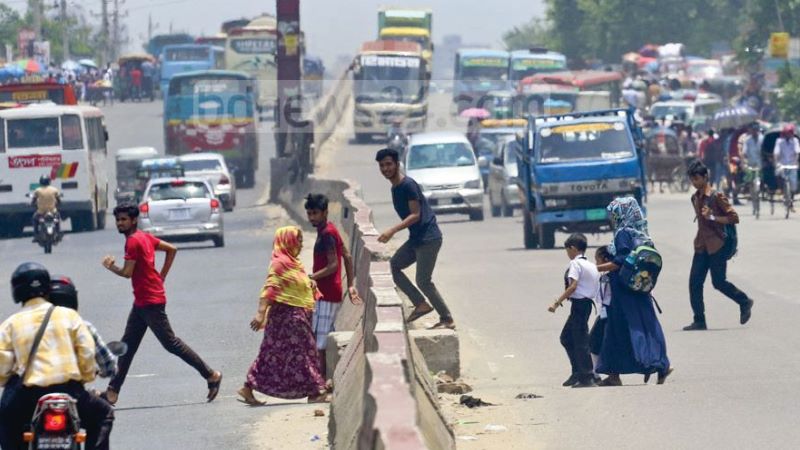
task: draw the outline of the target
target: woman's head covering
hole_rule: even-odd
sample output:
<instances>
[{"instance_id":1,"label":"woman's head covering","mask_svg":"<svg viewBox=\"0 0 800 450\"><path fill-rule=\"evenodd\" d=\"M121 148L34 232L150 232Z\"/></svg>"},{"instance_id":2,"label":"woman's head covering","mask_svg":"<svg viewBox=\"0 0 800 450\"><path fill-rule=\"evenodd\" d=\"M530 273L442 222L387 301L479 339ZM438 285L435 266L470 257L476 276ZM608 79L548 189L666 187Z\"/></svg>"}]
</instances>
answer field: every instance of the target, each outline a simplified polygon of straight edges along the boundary
<instances>
[{"instance_id":1,"label":"woman's head covering","mask_svg":"<svg viewBox=\"0 0 800 450\"><path fill-rule=\"evenodd\" d=\"M276 231L268 277L261 291L261 298L267 298L272 301L309 309L314 309L316 297L316 292L311 286L311 281L298 257L302 248L301 238L302 232L298 227L294 226L281 227Z\"/></svg>"},{"instance_id":2,"label":"woman's head covering","mask_svg":"<svg viewBox=\"0 0 800 450\"><path fill-rule=\"evenodd\" d=\"M620 197L613 200L607 207L615 232L615 236L620 230L625 229L634 235L635 240L646 241L652 241L649 235L647 221L636 199L632 197ZM613 255L617 255L613 239L608 251Z\"/></svg>"}]
</instances>

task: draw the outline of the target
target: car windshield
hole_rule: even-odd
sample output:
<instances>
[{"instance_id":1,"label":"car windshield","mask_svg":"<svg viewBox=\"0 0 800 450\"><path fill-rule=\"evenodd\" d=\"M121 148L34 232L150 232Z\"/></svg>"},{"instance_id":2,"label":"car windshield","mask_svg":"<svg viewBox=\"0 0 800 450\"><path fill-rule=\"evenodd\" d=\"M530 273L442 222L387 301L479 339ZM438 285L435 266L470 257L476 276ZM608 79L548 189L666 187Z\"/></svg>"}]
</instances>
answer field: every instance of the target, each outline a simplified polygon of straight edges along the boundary
<instances>
[{"instance_id":1,"label":"car windshield","mask_svg":"<svg viewBox=\"0 0 800 450\"><path fill-rule=\"evenodd\" d=\"M559 125L540 129L538 133L540 137L538 161L542 164L581 160L610 160L628 158L634 155L632 144L624 124L620 122L613 123L605 122L585 123L569 125Z\"/></svg>"},{"instance_id":2,"label":"car windshield","mask_svg":"<svg viewBox=\"0 0 800 450\"><path fill-rule=\"evenodd\" d=\"M408 170L448 167L469 166L475 163L474 154L467 144L461 143L443 143L441 144L435 144L415 145L410 148L408 159Z\"/></svg>"},{"instance_id":3,"label":"car windshield","mask_svg":"<svg viewBox=\"0 0 800 450\"><path fill-rule=\"evenodd\" d=\"M200 182L179 182L175 182L154 184L151 186L147 196L149 201L156 201L180 199L184 200L196 198L211 198L211 194L204 183Z\"/></svg>"},{"instance_id":4,"label":"car windshield","mask_svg":"<svg viewBox=\"0 0 800 450\"><path fill-rule=\"evenodd\" d=\"M222 167L221 162L217 159L202 159L198 160L184 160L182 163L185 171L189 172L194 171L222 171Z\"/></svg>"},{"instance_id":5,"label":"car windshield","mask_svg":"<svg viewBox=\"0 0 800 450\"><path fill-rule=\"evenodd\" d=\"M60 146L59 129L59 120L56 116L46 118L18 119L7 121L8 135L8 148L55 147Z\"/></svg>"},{"instance_id":6,"label":"car windshield","mask_svg":"<svg viewBox=\"0 0 800 450\"><path fill-rule=\"evenodd\" d=\"M688 118L691 114L691 106L667 105L654 105L651 110L651 115L657 118L662 118L670 116L678 118L679 117L684 117Z\"/></svg>"}]
</instances>

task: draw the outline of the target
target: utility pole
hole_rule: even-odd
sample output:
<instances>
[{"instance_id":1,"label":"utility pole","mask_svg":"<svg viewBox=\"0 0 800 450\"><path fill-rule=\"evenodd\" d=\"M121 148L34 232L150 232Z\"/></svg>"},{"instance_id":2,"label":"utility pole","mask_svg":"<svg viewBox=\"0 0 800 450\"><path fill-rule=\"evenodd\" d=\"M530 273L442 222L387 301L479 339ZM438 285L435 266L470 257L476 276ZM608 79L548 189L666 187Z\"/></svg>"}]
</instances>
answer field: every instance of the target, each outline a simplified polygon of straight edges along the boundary
<instances>
[{"instance_id":1,"label":"utility pole","mask_svg":"<svg viewBox=\"0 0 800 450\"><path fill-rule=\"evenodd\" d=\"M108 0L100 0L101 2L101 65L105 66L110 60L109 49L109 29L108 6Z\"/></svg>"},{"instance_id":2,"label":"utility pole","mask_svg":"<svg viewBox=\"0 0 800 450\"><path fill-rule=\"evenodd\" d=\"M121 5L125 3L125 0L113 0L114 4L114 9L112 15L112 60L116 60L119 56L120 51L123 43L123 30L124 26L120 23L120 19L127 17L127 12L120 12ZM127 42L126 38L125 42Z\"/></svg>"},{"instance_id":3,"label":"utility pole","mask_svg":"<svg viewBox=\"0 0 800 450\"><path fill-rule=\"evenodd\" d=\"M63 61L66 61L70 59L69 37L70 37L69 32L67 12L67 5L66 0L60 0L60 17L62 28L62 35L63 57Z\"/></svg>"},{"instance_id":4,"label":"utility pole","mask_svg":"<svg viewBox=\"0 0 800 450\"><path fill-rule=\"evenodd\" d=\"M33 24L33 28L36 35L35 41L40 41L42 38L42 7L41 0L29 0L29 8L32 12Z\"/></svg>"}]
</instances>

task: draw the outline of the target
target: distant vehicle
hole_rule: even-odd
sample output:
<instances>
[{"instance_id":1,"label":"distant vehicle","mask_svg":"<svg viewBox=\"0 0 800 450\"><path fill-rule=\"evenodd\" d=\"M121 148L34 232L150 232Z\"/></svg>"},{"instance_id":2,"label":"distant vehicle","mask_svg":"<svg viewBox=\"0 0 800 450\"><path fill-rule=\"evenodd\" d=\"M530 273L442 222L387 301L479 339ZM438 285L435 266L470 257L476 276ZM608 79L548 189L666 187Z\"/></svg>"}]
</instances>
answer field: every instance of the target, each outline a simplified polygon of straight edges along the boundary
<instances>
[{"instance_id":1,"label":"distant vehicle","mask_svg":"<svg viewBox=\"0 0 800 450\"><path fill-rule=\"evenodd\" d=\"M517 147L518 180L523 199L523 232L525 248L554 248L556 231L594 233L612 231L606 208L615 197L633 196L641 203L646 196L643 149L636 147L644 139L632 111L617 109L564 115L535 117L529 116L524 145Z\"/></svg>"},{"instance_id":2,"label":"distant vehicle","mask_svg":"<svg viewBox=\"0 0 800 450\"><path fill-rule=\"evenodd\" d=\"M27 82L8 84L0 85L0 102L16 105L23 105L35 103L50 102L59 105L78 105L76 94L71 84L49 83L38 78L34 78Z\"/></svg>"},{"instance_id":3,"label":"distant vehicle","mask_svg":"<svg viewBox=\"0 0 800 450\"><path fill-rule=\"evenodd\" d=\"M309 56L307 55L303 57L303 95L315 98L319 98L323 95L325 68L323 62L320 57Z\"/></svg>"},{"instance_id":4,"label":"distant vehicle","mask_svg":"<svg viewBox=\"0 0 800 450\"><path fill-rule=\"evenodd\" d=\"M224 247L224 227L220 201L213 195L213 191L205 179L197 177L188 177L184 178L160 178L151 180L147 186L140 205L139 229L169 242L179 242L212 240L215 247Z\"/></svg>"},{"instance_id":5,"label":"distant vehicle","mask_svg":"<svg viewBox=\"0 0 800 450\"><path fill-rule=\"evenodd\" d=\"M195 44L182 44L165 46L160 57L161 64L160 85L162 94L167 92L170 80L176 75L183 73L196 71L218 69L223 69L225 65L224 60L224 48L211 45Z\"/></svg>"},{"instance_id":6,"label":"distant vehicle","mask_svg":"<svg viewBox=\"0 0 800 450\"><path fill-rule=\"evenodd\" d=\"M396 40L420 43L428 74L432 70L433 54L434 47L432 41L432 11L428 9L381 8L378 12L378 40Z\"/></svg>"},{"instance_id":7,"label":"distant vehicle","mask_svg":"<svg viewBox=\"0 0 800 450\"><path fill-rule=\"evenodd\" d=\"M227 38L227 33L218 33L213 36L200 36L195 39L195 44L208 45L219 47L224 49Z\"/></svg>"},{"instance_id":8,"label":"distant vehicle","mask_svg":"<svg viewBox=\"0 0 800 450\"><path fill-rule=\"evenodd\" d=\"M169 34L157 35L150 39L150 40L147 44L145 49L147 53L157 58L161 55L163 48L168 45L190 44L194 42L194 38L190 35L183 33L177 33L175 34Z\"/></svg>"},{"instance_id":9,"label":"distant vehicle","mask_svg":"<svg viewBox=\"0 0 800 450\"><path fill-rule=\"evenodd\" d=\"M686 68L686 74L691 81L697 86L699 86L705 81L719 78L723 76L723 68L720 61L712 59L700 59L698 60L688 60Z\"/></svg>"},{"instance_id":10,"label":"distant vehicle","mask_svg":"<svg viewBox=\"0 0 800 450\"><path fill-rule=\"evenodd\" d=\"M152 147L136 147L134 148L126 148L117 150L115 158L116 160L116 173L117 187L115 193L115 199L118 204L129 202L137 202L136 194L137 188L137 175L141 165L144 160L152 159L158 157L158 151ZM144 190L142 185L140 191Z\"/></svg>"},{"instance_id":11,"label":"distant vehicle","mask_svg":"<svg viewBox=\"0 0 800 450\"><path fill-rule=\"evenodd\" d=\"M490 91L508 89L509 53L505 51L482 49L462 49L457 51L455 59L454 78L453 101L456 105L457 113L479 105L483 97Z\"/></svg>"},{"instance_id":12,"label":"distant vehicle","mask_svg":"<svg viewBox=\"0 0 800 450\"><path fill-rule=\"evenodd\" d=\"M277 103L277 64L276 60L277 46L277 20L272 16L264 16L250 22L246 27L229 29L225 49L225 69L244 72L251 76L257 83L257 101L258 111L263 114L273 111Z\"/></svg>"},{"instance_id":13,"label":"distant vehicle","mask_svg":"<svg viewBox=\"0 0 800 450\"><path fill-rule=\"evenodd\" d=\"M255 186L255 174L259 164L256 101L256 81L246 73L231 71L201 71L177 75L171 80L164 105L165 154L177 156L197 152L215 152L223 155L228 166L233 172L238 187L250 188Z\"/></svg>"},{"instance_id":14,"label":"distant vehicle","mask_svg":"<svg viewBox=\"0 0 800 450\"><path fill-rule=\"evenodd\" d=\"M474 145L479 164L484 186L488 186L488 180L490 172L490 163L499 153L500 148L505 141L510 137L514 137L516 133L525 131L527 123L526 119L487 119L480 122L480 128L478 133L478 137Z\"/></svg>"},{"instance_id":15,"label":"distant vehicle","mask_svg":"<svg viewBox=\"0 0 800 450\"><path fill-rule=\"evenodd\" d=\"M500 145L500 149L491 162L488 179L488 195L492 217L497 217L501 214L505 217L512 217L515 209L519 209L522 205L519 193L518 176L518 169L514 144L516 137L506 137Z\"/></svg>"},{"instance_id":16,"label":"distant vehicle","mask_svg":"<svg viewBox=\"0 0 800 450\"><path fill-rule=\"evenodd\" d=\"M183 167L176 157L157 157L141 161L136 171L136 180L134 190L134 199L136 203L140 202L145 189L151 179L162 178L172 178L183 177L185 173Z\"/></svg>"},{"instance_id":17,"label":"distant vehicle","mask_svg":"<svg viewBox=\"0 0 800 450\"><path fill-rule=\"evenodd\" d=\"M525 78L519 82L523 91L526 85L533 84L545 84L566 87L578 88L580 93L574 106L574 110L580 112L588 112L619 107L621 102L623 76L621 72L612 71L583 70L579 71L569 71L542 73Z\"/></svg>"},{"instance_id":18,"label":"distant vehicle","mask_svg":"<svg viewBox=\"0 0 800 450\"><path fill-rule=\"evenodd\" d=\"M199 153L187 154L179 157L179 161L184 168L186 176L204 178L212 188L214 194L222 203L224 210L227 212L233 211L236 204L236 192L235 181L226 164L224 157L217 153L207 153Z\"/></svg>"},{"instance_id":19,"label":"distant vehicle","mask_svg":"<svg viewBox=\"0 0 800 450\"><path fill-rule=\"evenodd\" d=\"M107 135L101 110L88 106L46 105L42 104L0 111L0 232L11 236L21 235L24 227L30 224L31 217L30 202L26 195L36 189L42 175L50 176L53 186L59 189L65 197L58 209L63 219L69 218L73 231L89 231L105 228L108 203L107 147Z\"/></svg>"},{"instance_id":20,"label":"distant vehicle","mask_svg":"<svg viewBox=\"0 0 800 450\"><path fill-rule=\"evenodd\" d=\"M563 54L545 49L541 48L533 48L529 50L515 50L510 53L509 75L508 78L513 88L516 88L517 83L527 77L540 73L547 73L567 70L566 58Z\"/></svg>"},{"instance_id":21,"label":"distant vehicle","mask_svg":"<svg viewBox=\"0 0 800 450\"><path fill-rule=\"evenodd\" d=\"M155 68L156 59L152 55L141 53L132 53L121 56L118 61L119 70L115 73L115 79L113 87L116 98L123 102L134 97L135 93L133 89L130 73L134 68L144 72L143 65L148 64L153 64ZM141 95L151 97L154 95L152 89L156 89L154 85L150 92L140 92Z\"/></svg>"},{"instance_id":22,"label":"distant vehicle","mask_svg":"<svg viewBox=\"0 0 800 450\"><path fill-rule=\"evenodd\" d=\"M404 172L419 184L432 209L438 214L468 214L471 221L484 220L483 195L484 191L479 168L472 147L464 135L456 132L433 132L412 135L403 162Z\"/></svg>"},{"instance_id":23,"label":"distant vehicle","mask_svg":"<svg viewBox=\"0 0 800 450\"><path fill-rule=\"evenodd\" d=\"M689 100L675 100L656 102L650 108L649 113L654 119L667 125L674 121L681 121L688 125L696 126L705 124L706 120L713 117L714 113L723 107L722 100L715 98L708 99L699 99L695 101Z\"/></svg>"},{"instance_id":24,"label":"distant vehicle","mask_svg":"<svg viewBox=\"0 0 800 450\"><path fill-rule=\"evenodd\" d=\"M355 60L353 74L355 103L354 122L355 135L358 142L366 142L373 136L386 137L391 124L399 121L403 123L405 130L410 133L423 131L427 123L428 104L426 66L419 44L408 42L386 41L366 42Z\"/></svg>"}]
</instances>

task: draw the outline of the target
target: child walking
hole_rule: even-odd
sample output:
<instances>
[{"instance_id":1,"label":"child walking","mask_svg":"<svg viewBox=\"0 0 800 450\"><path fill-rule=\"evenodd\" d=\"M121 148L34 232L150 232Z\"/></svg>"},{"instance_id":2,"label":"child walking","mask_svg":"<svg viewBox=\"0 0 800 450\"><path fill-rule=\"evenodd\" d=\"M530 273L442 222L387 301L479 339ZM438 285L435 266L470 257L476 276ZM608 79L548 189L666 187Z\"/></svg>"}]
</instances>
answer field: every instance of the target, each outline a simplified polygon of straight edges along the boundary
<instances>
[{"instance_id":1,"label":"child walking","mask_svg":"<svg viewBox=\"0 0 800 450\"><path fill-rule=\"evenodd\" d=\"M599 314L590 332L590 351L594 369L595 369L595 380L598 380L596 373L605 333L608 315L607 309L611 303L611 293L609 277L607 273L601 273L599 279L599 288L596 300L599 305ZM613 258L610 254L607 246L602 246L595 251L595 262L597 266L610 262ZM602 385L603 381L598 383Z\"/></svg>"},{"instance_id":2,"label":"child walking","mask_svg":"<svg viewBox=\"0 0 800 450\"><path fill-rule=\"evenodd\" d=\"M565 324L560 337L560 342L565 349L571 365L572 373L562 386L579 388L595 386L593 366L589 346L589 335L588 322L599 287L599 276L596 266L585 258L585 252L587 248L587 238L582 234L576 233L569 236L564 245L570 263L565 276L565 290L562 294L548 309L552 313L568 299L571 303L570 314Z\"/></svg>"}]
</instances>

